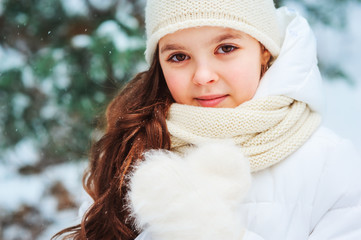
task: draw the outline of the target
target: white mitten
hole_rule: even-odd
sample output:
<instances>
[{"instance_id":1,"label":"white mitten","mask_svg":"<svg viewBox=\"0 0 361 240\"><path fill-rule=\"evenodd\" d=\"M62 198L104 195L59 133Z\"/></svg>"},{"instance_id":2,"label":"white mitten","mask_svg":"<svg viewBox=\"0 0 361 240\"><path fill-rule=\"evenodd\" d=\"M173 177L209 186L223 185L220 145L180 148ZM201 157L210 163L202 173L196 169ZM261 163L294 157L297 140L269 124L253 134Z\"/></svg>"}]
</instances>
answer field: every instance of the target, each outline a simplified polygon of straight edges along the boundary
<instances>
[{"instance_id":1,"label":"white mitten","mask_svg":"<svg viewBox=\"0 0 361 240\"><path fill-rule=\"evenodd\" d=\"M138 166L131 177L129 197L130 207L139 229L148 231L155 240L218 240L222 239L233 240L238 240L242 239L243 228L239 222L236 209L249 189L251 178L248 160L242 154L239 148L227 141L226 142L207 144L191 150L182 158L175 154L164 150L153 150L145 153L145 161Z\"/></svg>"}]
</instances>

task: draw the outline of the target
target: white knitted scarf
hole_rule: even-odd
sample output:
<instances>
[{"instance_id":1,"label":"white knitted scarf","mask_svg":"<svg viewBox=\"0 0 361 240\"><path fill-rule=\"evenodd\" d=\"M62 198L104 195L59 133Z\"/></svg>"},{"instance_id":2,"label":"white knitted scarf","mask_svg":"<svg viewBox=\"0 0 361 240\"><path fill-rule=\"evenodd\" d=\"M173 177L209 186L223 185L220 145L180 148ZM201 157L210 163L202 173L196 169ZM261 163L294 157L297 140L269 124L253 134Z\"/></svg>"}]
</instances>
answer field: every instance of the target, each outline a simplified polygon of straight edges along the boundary
<instances>
[{"instance_id":1,"label":"white knitted scarf","mask_svg":"<svg viewBox=\"0 0 361 240\"><path fill-rule=\"evenodd\" d=\"M312 111L307 104L284 96L271 96L264 98L255 100L251 100L242 104L236 108L207 108L178 104L172 104L167 117L167 126L171 136L171 150L182 153L187 148L192 145L196 145L222 139L233 139L236 144L240 145L243 152L249 159L252 172L258 171L273 165L284 159L302 146L317 128L321 121L320 115Z\"/></svg>"}]
</instances>

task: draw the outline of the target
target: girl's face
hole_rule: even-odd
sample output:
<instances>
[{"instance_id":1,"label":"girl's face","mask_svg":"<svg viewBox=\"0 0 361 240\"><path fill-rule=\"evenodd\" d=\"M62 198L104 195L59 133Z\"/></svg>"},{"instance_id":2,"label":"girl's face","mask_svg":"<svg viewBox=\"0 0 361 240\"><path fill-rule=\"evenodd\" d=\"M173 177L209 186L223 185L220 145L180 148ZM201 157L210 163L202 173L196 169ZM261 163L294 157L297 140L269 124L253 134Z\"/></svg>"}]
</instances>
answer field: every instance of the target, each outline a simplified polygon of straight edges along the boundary
<instances>
[{"instance_id":1,"label":"girl's face","mask_svg":"<svg viewBox=\"0 0 361 240\"><path fill-rule=\"evenodd\" d=\"M255 93L259 83L261 74L261 65L267 64L270 58L270 53L266 50L262 50L260 43L250 36L242 32L228 28L216 27L200 27L181 30L163 37L159 42L159 54L160 62L167 85L176 103L206 107L233 108L252 98Z\"/></svg>"}]
</instances>

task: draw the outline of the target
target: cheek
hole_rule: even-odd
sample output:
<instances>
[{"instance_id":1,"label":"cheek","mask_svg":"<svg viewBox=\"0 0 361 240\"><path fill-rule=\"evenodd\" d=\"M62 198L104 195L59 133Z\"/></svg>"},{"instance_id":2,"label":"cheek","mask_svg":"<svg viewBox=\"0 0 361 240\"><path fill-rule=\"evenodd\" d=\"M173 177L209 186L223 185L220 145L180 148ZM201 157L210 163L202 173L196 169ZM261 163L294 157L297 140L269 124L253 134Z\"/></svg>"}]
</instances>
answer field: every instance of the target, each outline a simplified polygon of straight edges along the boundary
<instances>
[{"instance_id":1,"label":"cheek","mask_svg":"<svg viewBox=\"0 0 361 240\"><path fill-rule=\"evenodd\" d=\"M243 102L251 99L254 95L258 87L260 79L260 72L261 70L260 63L256 61L250 61L242 64L237 63L234 65L226 72L229 85L234 90L234 94L239 104Z\"/></svg>"},{"instance_id":2,"label":"cheek","mask_svg":"<svg viewBox=\"0 0 361 240\"><path fill-rule=\"evenodd\" d=\"M229 77L227 78L231 79L235 79L232 81L240 85L249 86L258 85L259 81L260 81L261 67L259 62L253 61L254 62L249 62L241 64L235 63L237 64L233 64L233 66L228 66L232 68L228 68L229 70L225 72Z\"/></svg>"},{"instance_id":3,"label":"cheek","mask_svg":"<svg viewBox=\"0 0 361 240\"><path fill-rule=\"evenodd\" d=\"M170 91L172 96L176 102L180 102L180 100L181 96L185 93L186 83L184 74L174 71L170 71L166 69L162 71L163 72L168 88Z\"/></svg>"}]
</instances>

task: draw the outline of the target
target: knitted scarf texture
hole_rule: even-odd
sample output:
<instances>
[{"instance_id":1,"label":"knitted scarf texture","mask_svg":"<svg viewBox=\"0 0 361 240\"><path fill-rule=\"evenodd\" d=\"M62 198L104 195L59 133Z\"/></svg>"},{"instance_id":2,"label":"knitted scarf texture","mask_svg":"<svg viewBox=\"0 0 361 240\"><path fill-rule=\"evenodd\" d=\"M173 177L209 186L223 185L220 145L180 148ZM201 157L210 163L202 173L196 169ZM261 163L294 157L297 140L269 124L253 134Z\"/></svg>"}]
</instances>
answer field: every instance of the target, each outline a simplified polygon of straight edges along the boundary
<instances>
[{"instance_id":1,"label":"knitted scarf texture","mask_svg":"<svg viewBox=\"0 0 361 240\"><path fill-rule=\"evenodd\" d=\"M171 150L177 152L182 153L191 146L217 141L224 139L233 139L236 144L240 146L243 152L248 158L250 162L251 171L254 172L264 169L277 163L287 157L303 145L306 141L318 127L321 121L321 117L318 113L311 111L307 104L285 96L270 96L265 98L252 100L246 102L235 108L208 108L178 104L176 103L171 105L167 118L167 126L171 136Z\"/></svg>"}]
</instances>

